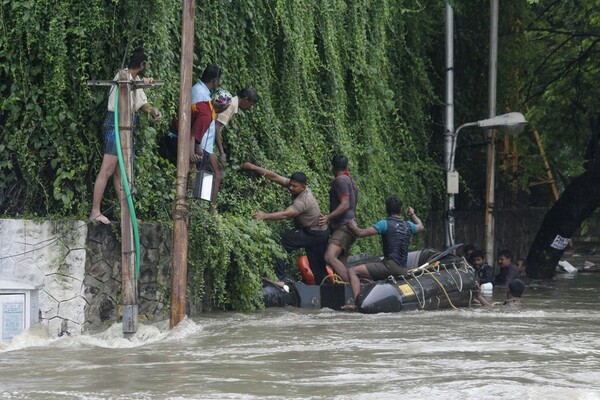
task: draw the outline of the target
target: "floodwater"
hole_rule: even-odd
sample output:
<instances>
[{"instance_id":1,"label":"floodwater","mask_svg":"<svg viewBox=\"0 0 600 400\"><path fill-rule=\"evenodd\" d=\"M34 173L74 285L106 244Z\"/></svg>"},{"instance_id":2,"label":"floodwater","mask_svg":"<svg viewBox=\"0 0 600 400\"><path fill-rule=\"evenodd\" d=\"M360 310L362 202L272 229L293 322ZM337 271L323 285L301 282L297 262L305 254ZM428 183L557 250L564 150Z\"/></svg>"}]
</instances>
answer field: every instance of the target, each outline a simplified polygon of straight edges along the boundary
<instances>
[{"instance_id":1,"label":"floodwater","mask_svg":"<svg viewBox=\"0 0 600 400\"><path fill-rule=\"evenodd\" d=\"M100 334L50 338L41 330L33 329L0 346L0 399L399 399L600 399L600 337L598 331L600 274L559 275L554 281L534 282L526 289L523 308L476 308L369 315L328 310L270 309L255 313L215 313L183 321L174 331L168 331L166 321L152 325L141 325L133 340L123 339L118 323ZM501 289L495 289L493 299L499 301L505 296Z\"/></svg>"}]
</instances>

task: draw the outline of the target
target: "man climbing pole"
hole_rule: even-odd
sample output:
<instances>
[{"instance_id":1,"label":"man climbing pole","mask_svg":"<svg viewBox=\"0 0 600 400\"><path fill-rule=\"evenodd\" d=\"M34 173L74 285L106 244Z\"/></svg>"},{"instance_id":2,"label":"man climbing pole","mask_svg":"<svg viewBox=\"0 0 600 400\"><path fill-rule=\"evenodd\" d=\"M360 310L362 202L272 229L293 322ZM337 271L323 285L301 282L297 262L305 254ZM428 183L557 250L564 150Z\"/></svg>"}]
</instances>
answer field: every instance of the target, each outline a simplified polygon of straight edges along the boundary
<instances>
[{"instance_id":1,"label":"man climbing pole","mask_svg":"<svg viewBox=\"0 0 600 400\"><path fill-rule=\"evenodd\" d=\"M108 110L106 118L103 125L104 153L100 170L96 178L94 186L92 208L89 218L92 221L98 221L104 224L109 224L110 222L108 218L101 213L101 204L106 186L109 179L112 175L115 189L120 202L122 199L122 186L121 173L117 167L118 161L114 122L114 118L116 94L116 86L112 86L108 102ZM137 112L141 110L151 115L155 121L159 121L162 117L161 112L155 107L149 104L143 89L133 89L131 97L131 106L136 114L133 122L132 133L138 124L139 118ZM144 78L148 62L148 58L143 49L139 48L133 52L128 64L129 79L133 81L143 81L146 83L152 83L152 78ZM113 80L118 81L119 74L117 74Z\"/></svg>"}]
</instances>

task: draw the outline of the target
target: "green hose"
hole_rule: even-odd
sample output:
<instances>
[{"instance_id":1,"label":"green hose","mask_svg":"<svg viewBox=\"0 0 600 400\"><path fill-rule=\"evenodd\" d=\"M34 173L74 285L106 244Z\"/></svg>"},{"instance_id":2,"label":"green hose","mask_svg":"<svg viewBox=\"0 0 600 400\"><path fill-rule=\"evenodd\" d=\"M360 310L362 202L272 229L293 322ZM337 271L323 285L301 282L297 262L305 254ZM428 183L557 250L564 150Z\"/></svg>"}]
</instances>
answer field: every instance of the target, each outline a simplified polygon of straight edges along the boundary
<instances>
[{"instance_id":1,"label":"green hose","mask_svg":"<svg viewBox=\"0 0 600 400\"><path fill-rule=\"evenodd\" d=\"M134 206L125 168L120 140L119 125L119 88L116 84L114 120L115 137L119 166L121 173L122 181L126 196L130 212L132 226L133 230L135 250L135 257L136 279L139 280L140 272L140 245L138 225ZM122 221L122 223L126 223L126 221Z\"/></svg>"}]
</instances>

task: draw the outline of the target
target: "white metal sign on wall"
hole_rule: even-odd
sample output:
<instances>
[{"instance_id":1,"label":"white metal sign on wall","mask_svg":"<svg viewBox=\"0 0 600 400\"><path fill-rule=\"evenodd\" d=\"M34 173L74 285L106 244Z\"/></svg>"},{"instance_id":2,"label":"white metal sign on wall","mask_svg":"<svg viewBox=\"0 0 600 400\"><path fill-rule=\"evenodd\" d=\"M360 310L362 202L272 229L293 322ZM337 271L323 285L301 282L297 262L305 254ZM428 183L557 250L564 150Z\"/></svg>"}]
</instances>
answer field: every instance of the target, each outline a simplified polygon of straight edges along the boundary
<instances>
[{"instance_id":1,"label":"white metal sign on wall","mask_svg":"<svg viewBox=\"0 0 600 400\"><path fill-rule=\"evenodd\" d=\"M0 325L1 337L4 342L12 339L12 338L22 332L25 328L26 319L25 306L26 302L25 293L19 293L17 294L0 294Z\"/></svg>"}]
</instances>

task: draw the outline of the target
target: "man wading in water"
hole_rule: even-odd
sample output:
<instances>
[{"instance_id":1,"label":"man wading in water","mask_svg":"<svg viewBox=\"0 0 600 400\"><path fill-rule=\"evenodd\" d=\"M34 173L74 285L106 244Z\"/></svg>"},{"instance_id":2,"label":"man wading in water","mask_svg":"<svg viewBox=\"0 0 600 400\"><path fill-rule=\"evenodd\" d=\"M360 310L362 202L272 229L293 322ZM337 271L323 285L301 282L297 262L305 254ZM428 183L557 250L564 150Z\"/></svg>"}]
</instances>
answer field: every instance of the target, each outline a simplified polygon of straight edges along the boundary
<instances>
[{"instance_id":1,"label":"man wading in water","mask_svg":"<svg viewBox=\"0 0 600 400\"><path fill-rule=\"evenodd\" d=\"M477 299L482 306L487 307L500 305L510 307L517 307L522 305L521 298L524 292L526 286L524 282L519 279L515 279L510 282L507 288L506 295L506 300L501 303L498 302L492 303L482 296L479 289L479 285L477 283Z\"/></svg>"}]
</instances>

